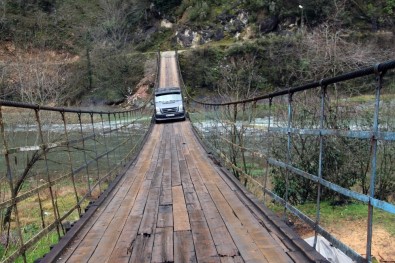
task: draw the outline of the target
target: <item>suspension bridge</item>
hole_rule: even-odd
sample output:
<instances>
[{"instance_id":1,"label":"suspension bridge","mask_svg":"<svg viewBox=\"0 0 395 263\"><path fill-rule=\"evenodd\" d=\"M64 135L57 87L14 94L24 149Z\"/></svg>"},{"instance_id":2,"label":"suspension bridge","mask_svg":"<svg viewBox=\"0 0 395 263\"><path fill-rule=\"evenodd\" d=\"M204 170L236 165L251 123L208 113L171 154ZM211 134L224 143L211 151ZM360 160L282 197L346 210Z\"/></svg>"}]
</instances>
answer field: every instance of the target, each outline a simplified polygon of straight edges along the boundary
<instances>
[{"instance_id":1,"label":"suspension bridge","mask_svg":"<svg viewBox=\"0 0 395 263\"><path fill-rule=\"evenodd\" d=\"M387 157L382 152L391 151L395 139L391 88L395 83L394 72L395 60L332 78L241 101L217 103L204 103L188 97L190 121L156 124L151 121L153 111L149 104L127 111L109 112L48 107L5 101L0 101L0 117L2 144L2 166L0 210L4 251L1 260L5 262L29 262L43 240L54 242L51 250L43 256L38 254L35 262L328 262L315 250L318 235L324 237L356 262L372 261L374 227L373 210L395 215L395 205L374 193L383 180L381 163ZM359 253L321 226L320 207L325 191L331 191L366 205L366 237L366 251ZM355 162L363 162L369 191L361 191L334 181L326 175L328 145L336 145L352 156L357 149L366 152ZM158 55L156 88L180 86L184 88L177 52L164 52ZM313 186L310 194L316 203L315 213L311 216L291 205L294 194L292 187L295 178ZM338 97L340 89L349 85L367 86L363 88L372 92L371 100L353 110L353 101ZM304 221L313 231L315 237L313 246L308 245L287 223L291 214ZM314 150L314 170L302 165L303 158L299 144ZM280 217L264 205L272 202L284 207ZM272 179L282 180L282 195L275 191ZM335 171L348 176L346 166Z\"/></svg>"}]
</instances>

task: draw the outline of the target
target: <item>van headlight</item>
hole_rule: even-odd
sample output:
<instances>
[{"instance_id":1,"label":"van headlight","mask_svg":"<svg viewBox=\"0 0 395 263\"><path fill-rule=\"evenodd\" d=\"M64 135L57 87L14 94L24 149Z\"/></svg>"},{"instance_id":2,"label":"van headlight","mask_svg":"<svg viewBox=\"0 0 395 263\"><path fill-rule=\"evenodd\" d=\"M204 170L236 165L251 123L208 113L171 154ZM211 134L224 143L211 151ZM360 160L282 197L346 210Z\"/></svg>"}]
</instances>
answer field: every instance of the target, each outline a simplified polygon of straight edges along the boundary
<instances>
[{"instance_id":1,"label":"van headlight","mask_svg":"<svg viewBox=\"0 0 395 263\"><path fill-rule=\"evenodd\" d=\"M156 114L161 114L160 108L158 107L156 107Z\"/></svg>"},{"instance_id":2,"label":"van headlight","mask_svg":"<svg viewBox=\"0 0 395 263\"><path fill-rule=\"evenodd\" d=\"M184 109L183 105L181 105L177 108L179 108L179 112L183 112L184 110Z\"/></svg>"}]
</instances>

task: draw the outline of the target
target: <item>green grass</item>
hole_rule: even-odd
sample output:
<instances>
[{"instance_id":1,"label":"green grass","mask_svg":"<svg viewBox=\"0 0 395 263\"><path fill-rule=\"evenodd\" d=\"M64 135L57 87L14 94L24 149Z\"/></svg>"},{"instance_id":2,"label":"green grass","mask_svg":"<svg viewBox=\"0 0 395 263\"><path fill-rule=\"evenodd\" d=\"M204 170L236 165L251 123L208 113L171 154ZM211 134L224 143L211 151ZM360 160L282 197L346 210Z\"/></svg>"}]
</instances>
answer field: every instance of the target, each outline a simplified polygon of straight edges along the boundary
<instances>
[{"instance_id":1,"label":"green grass","mask_svg":"<svg viewBox=\"0 0 395 263\"><path fill-rule=\"evenodd\" d=\"M50 250L50 246L58 243L58 235L56 231L52 231L47 235L39 241L36 244L31 250L29 250L26 256L27 260L27 262L32 262L37 259L43 257L43 255L49 252ZM16 263L23 262L24 262L22 256L15 261Z\"/></svg>"},{"instance_id":2,"label":"green grass","mask_svg":"<svg viewBox=\"0 0 395 263\"><path fill-rule=\"evenodd\" d=\"M326 228L327 228L333 225L343 225L341 224L349 225L355 222L363 220L367 220L368 215L367 212L368 208L365 204L358 202L354 202L350 204L339 206L335 206L331 205L329 201L323 201L320 206L321 218L321 224ZM373 218L373 225L383 227L387 231L393 236L395 236L395 215L385 212L379 209L374 209ZM301 205L295 206L313 219L315 218L316 210L316 203L308 203ZM276 204L270 203L266 204L277 213L281 213L283 210L282 206Z\"/></svg>"},{"instance_id":3,"label":"green grass","mask_svg":"<svg viewBox=\"0 0 395 263\"><path fill-rule=\"evenodd\" d=\"M47 253L50 251L50 246L58 243L59 239L56 230L53 231L46 235L35 244L32 248L27 251L26 256L27 262L32 262L37 259L42 257ZM4 254L5 250L5 249L1 244L0 246L0 260L3 260L12 255L16 250L16 249L15 245L12 245L8 250L6 254ZM19 263L20 262L24 262L22 255L21 257L17 258L15 262ZM26 233L23 233L25 239L31 234L24 232Z\"/></svg>"},{"instance_id":4,"label":"green grass","mask_svg":"<svg viewBox=\"0 0 395 263\"><path fill-rule=\"evenodd\" d=\"M364 95L355 96L348 98L347 98L344 100L348 102L361 103L373 103L375 100L375 95L366 94ZM395 95L393 94L382 94L380 97L381 101L388 102L395 100Z\"/></svg>"}]
</instances>

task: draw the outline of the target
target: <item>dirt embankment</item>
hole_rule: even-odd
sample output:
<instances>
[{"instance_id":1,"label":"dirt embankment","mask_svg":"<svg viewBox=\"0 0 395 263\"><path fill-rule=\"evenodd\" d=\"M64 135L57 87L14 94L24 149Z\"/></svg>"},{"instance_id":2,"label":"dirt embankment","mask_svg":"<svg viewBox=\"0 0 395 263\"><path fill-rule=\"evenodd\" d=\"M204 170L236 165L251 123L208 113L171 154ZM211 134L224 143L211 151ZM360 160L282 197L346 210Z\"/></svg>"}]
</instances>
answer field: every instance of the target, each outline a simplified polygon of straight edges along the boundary
<instances>
[{"instance_id":1,"label":"dirt embankment","mask_svg":"<svg viewBox=\"0 0 395 263\"><path fill-rule=\"evenodd\" d=\"M358 221L354 220L350 221L338 222L326 227L327 231L334 235L334 236L353 249L362 256L366 255L367 226L365 221L360 220ZM380 226L374 226L373 230L372 255L380 262L395 262L395 236L391 235L387 230ZM309 228L304 226L299 222L295 224L295 230L300 234L302 238L307 238L313 236L314 232Z\"/></svg>"}]
</instances>

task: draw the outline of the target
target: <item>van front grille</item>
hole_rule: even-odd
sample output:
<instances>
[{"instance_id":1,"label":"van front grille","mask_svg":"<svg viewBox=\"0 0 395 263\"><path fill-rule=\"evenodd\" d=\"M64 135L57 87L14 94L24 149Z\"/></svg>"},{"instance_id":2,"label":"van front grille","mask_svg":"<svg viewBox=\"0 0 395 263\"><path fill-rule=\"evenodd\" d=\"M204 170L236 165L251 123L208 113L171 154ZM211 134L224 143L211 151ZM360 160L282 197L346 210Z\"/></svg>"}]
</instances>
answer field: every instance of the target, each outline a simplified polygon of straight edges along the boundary
<instances>
[{"instance_id":1,"label":"van front grille","mask_svg":"<svg viewBox=\"0 0 395 263\"><path fill-rule=\"evenodd\" d=\"M161 109L162 113L166 113L165 114L178 112L178 108L176 107L172 107L174 108L163 108Z\"/></svg>"}]
</instances>

